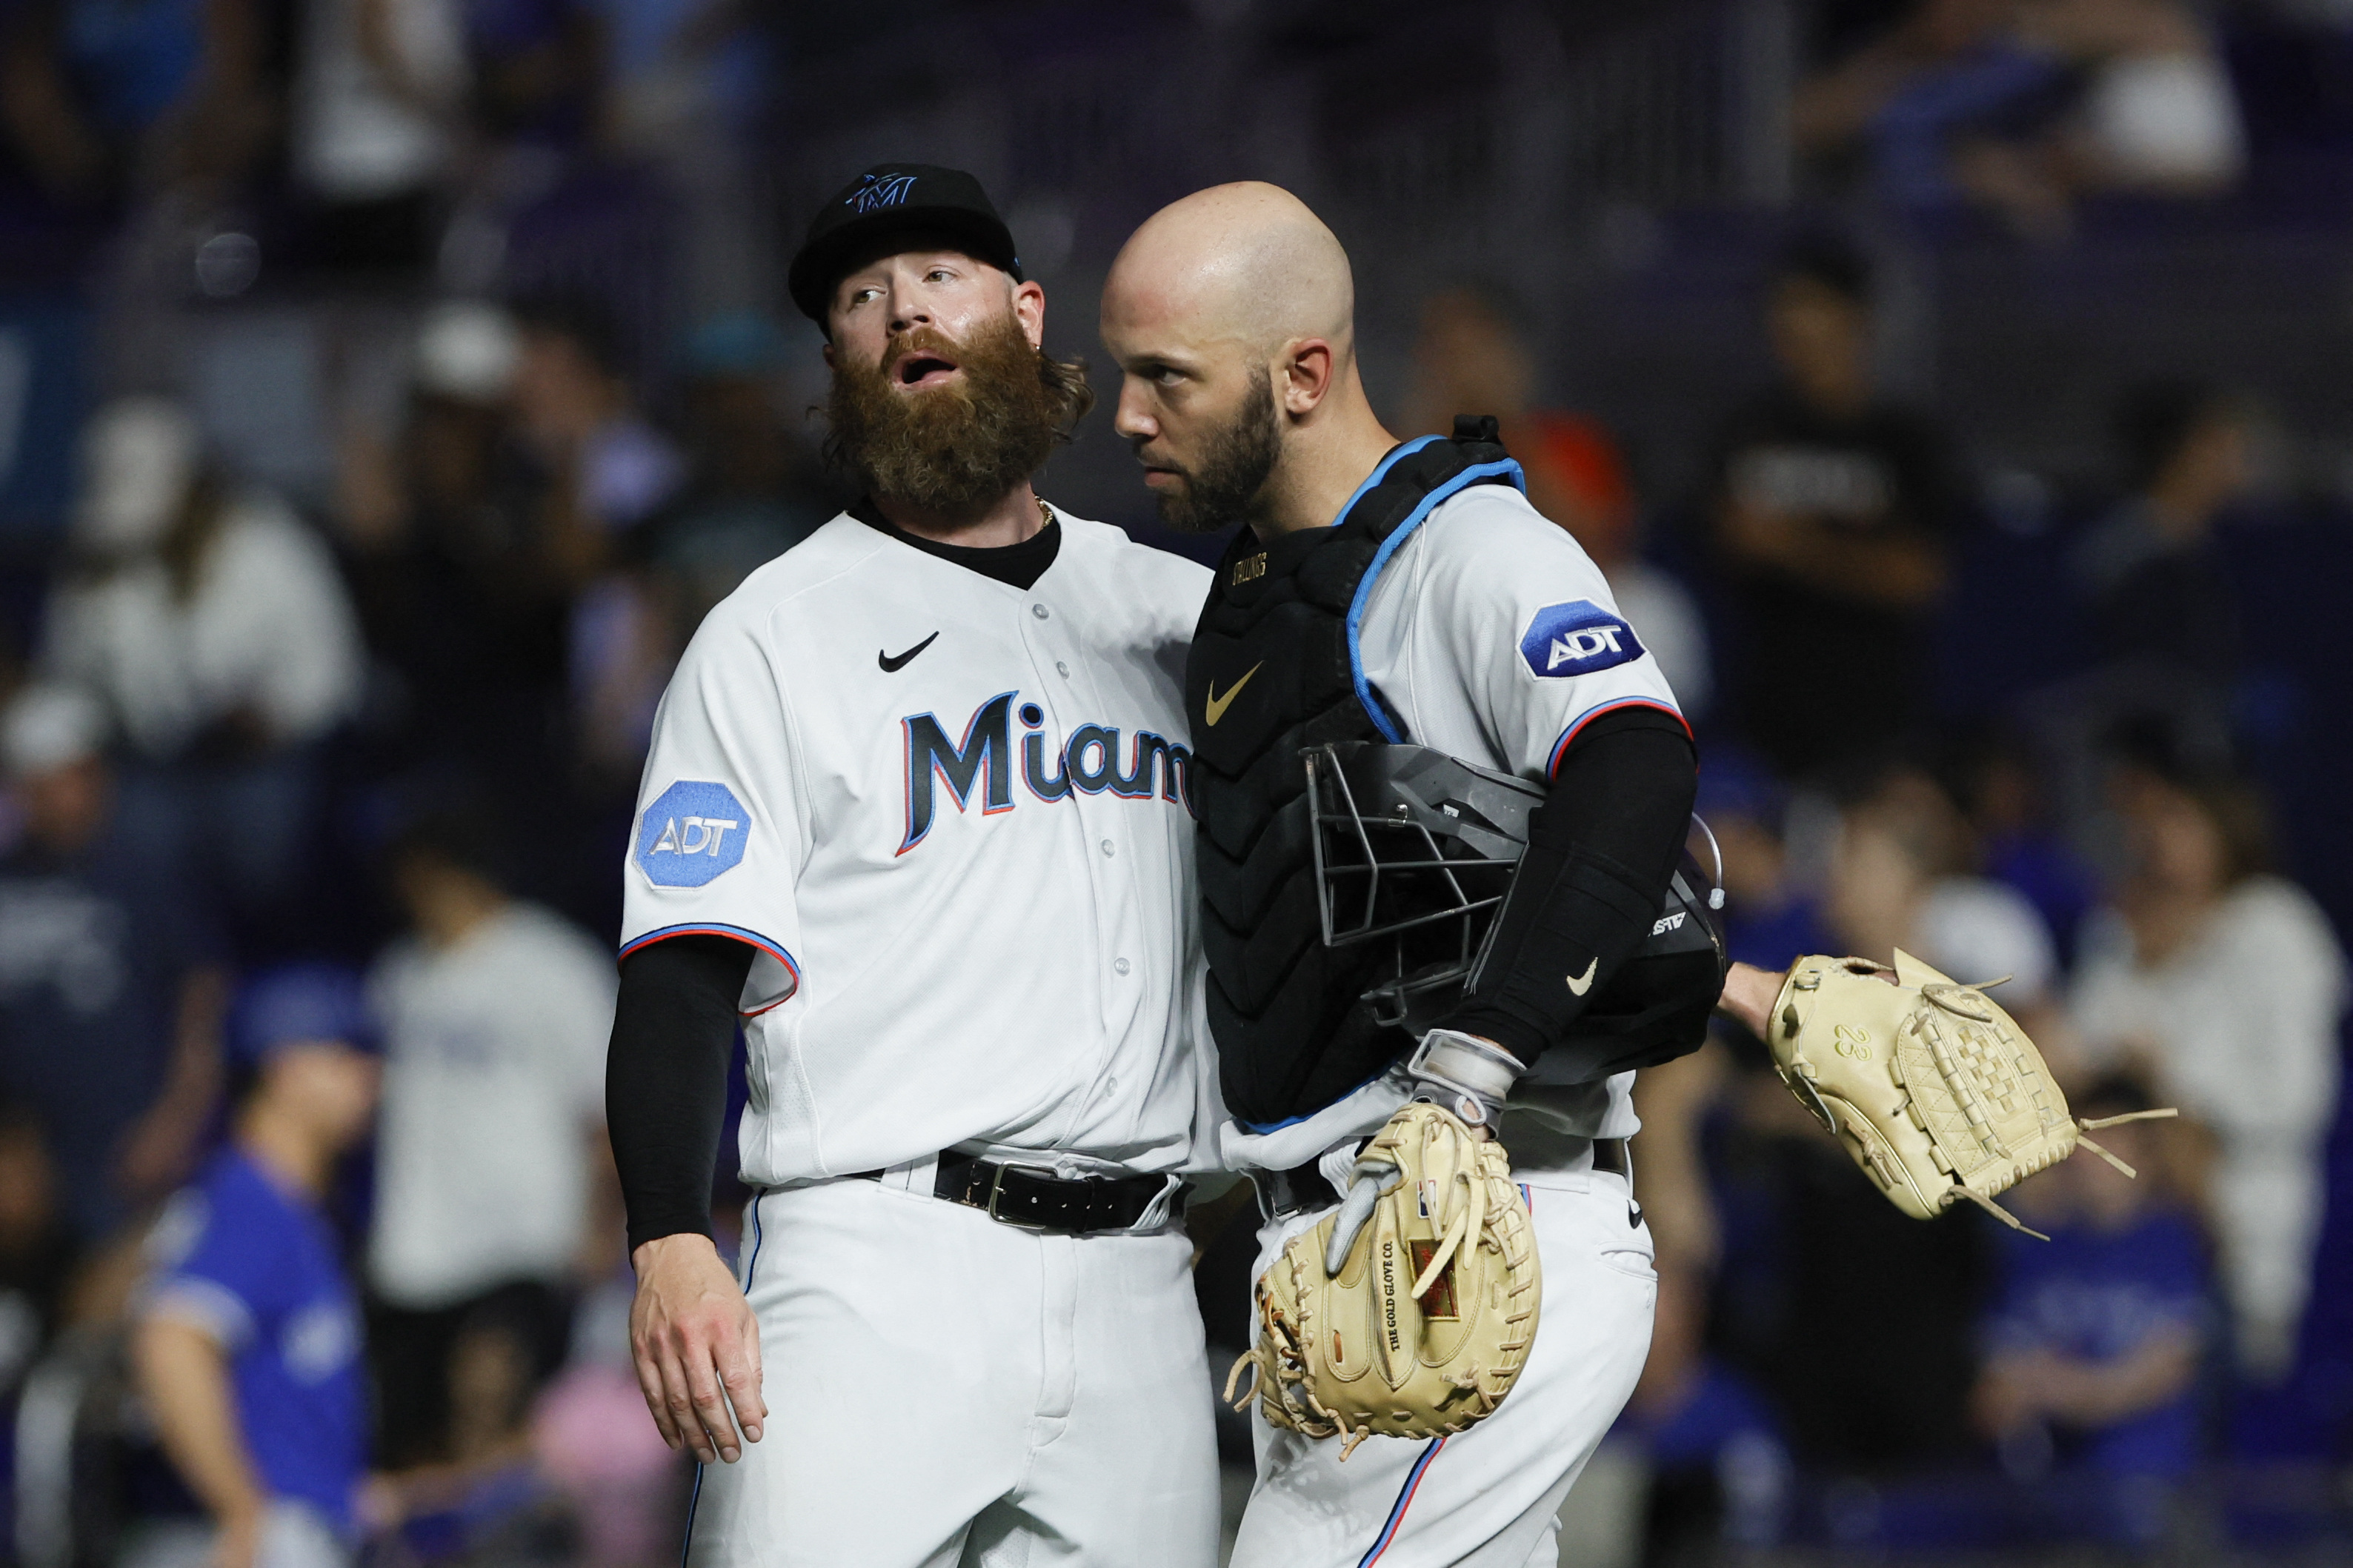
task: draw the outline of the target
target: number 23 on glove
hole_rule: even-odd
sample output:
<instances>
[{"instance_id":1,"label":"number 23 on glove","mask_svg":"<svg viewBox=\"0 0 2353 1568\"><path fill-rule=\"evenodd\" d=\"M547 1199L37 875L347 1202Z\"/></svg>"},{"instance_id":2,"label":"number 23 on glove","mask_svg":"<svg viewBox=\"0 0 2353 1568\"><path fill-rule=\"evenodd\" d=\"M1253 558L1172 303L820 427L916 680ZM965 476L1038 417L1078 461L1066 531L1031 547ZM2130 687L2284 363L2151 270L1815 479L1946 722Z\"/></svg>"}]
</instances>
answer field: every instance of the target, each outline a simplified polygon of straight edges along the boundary
<instances>
[{"instance_id":1,"label":"number 23 on glove","mask_svg":"<svg viewBox=\"0 0 2353 1568\"><path fill-rule=\"evenodd\" d=\"M2177 1114L2171 1110L2138 1112L2096 1121L2076 1121L2031 1039L1980 987L1960 984L1899 950L1893 971L1862 959L1809 956L1793 964L1768 1016L1767 1043L1782 1082L1831 1130L1893 1204L1915 1218L1929 1219L1959 1201L1979 1205L2010 1226L2038 1237L1991 1200L2002 1191L2086 1146L2129 1177L2133 1170L2083 1134L2117 1122Z\"/></svg>"}]
</instances>

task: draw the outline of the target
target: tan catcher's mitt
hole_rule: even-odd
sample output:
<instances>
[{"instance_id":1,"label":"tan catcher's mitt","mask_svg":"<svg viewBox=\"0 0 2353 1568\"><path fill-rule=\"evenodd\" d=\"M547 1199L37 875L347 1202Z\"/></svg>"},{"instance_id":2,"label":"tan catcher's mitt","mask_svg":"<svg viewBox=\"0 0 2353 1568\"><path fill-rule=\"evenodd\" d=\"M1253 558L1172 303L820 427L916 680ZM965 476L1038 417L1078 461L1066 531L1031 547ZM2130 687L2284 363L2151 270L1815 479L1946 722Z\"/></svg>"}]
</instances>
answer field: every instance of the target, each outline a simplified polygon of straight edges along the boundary
<instances>
[{"instance_id":1,"label":"tan catcher's mitt","mask_svg":"<svg viewBox=\"0 0 2353 1568\"><path fill-rule=\"evenodd\" d=\"M2038 1049L2010 1016L1978 986L1959 984L1899 949L1893 971L1862 959L1809 956L1794 963L1773 1007L1767 1042L1783 1083L1835 1134L1896 1206L1916 1218L1931 1218L1957 1201L1973 1202L2016 1228L2037 1236L1991 1200L2002 1191L2086 1146L2130 1178L2134 1170L2082 1134L2123 1121L2176 1115L2168 1109L2082 1122L2073 1118Z\"/></svg>"},{"instance_id":2,"label":"tan catcher's mitt","mask_svg":"<svg viewBox=\"0 0 2353 1568\"><path fill-rule=\"evenodd\" d=\"M1400 1109L1357 1156L1347 1202L1289 1242L1255 1288L1261 1332L1228 1378L1226 1395L1242 1409L1254 1395L1267 1422L1318 1437L1345 1434L1344 1458L1374 1433L1419 1439L1463 1430L1493 1412L1520 1373L1537 1327L1541 1280L1528 1209L1498 1142L1479 1141L1451 1110L1419 1101ZM1255 1387L1235 1396L1245 1368L1255 1366ZM1335 1226L1347 1249L1335 1258Z\"/></svg>"}]
</instances>

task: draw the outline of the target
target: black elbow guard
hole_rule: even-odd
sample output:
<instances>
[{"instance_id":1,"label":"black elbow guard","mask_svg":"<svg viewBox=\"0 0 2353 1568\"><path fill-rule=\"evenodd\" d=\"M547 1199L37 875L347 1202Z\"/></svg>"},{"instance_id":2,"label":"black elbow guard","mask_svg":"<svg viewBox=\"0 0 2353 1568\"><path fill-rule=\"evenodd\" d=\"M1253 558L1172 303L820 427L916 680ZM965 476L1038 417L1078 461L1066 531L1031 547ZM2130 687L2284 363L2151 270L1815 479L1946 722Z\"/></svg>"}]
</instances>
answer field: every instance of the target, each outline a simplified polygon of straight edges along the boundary
<instances>
[{"instance_id":1,"label":"black elbow guard","mask_svg":"<svg viewBox=\"0 0 2353 1568\"><path fill-rule=\"evenodd\" d=\"M1630 1055L1664 1060L1698 1044L1721 981L1722 944L1704 882L1683 848L1697 780L1690 741L1665 715L1640 710L1607 716L1575 742L1556 773L1546 803L1529 817L1526 847L1461 1006L1445 1026L1496 1040L1533 1067L1542 1056L1547 1081L1585 1081L1635 1064Z\"/></svg>"},{"instance_id":2,"label":"black elbow guard","mask_svg":"<svg viewBox=\"0 0 2353 1568\"><path fill-rule=\"evenodd\" d=\"M1557 810L1548 805L1531 818L1531 838L1484 954L1470 977L1462 1006L1450 1026L1493 1037L1532 1065L1537 1054L1565 1036L1599 987L1615 975L1660 916L1661 894L1641 875L1601 849L1552 843L1542 820Z\"/></svg>"}]
</instances>

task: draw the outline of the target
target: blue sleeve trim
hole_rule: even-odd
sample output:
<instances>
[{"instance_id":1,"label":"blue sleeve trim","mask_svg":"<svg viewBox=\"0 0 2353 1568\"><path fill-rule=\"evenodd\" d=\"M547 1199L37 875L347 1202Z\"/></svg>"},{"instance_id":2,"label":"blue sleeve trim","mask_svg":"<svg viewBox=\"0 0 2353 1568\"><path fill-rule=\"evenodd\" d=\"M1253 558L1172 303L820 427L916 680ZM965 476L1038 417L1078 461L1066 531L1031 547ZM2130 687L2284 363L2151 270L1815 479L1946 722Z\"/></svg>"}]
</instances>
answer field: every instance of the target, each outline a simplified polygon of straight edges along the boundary
<instances>
[{"instance_id":1,"label":"blue sleeve trim","mask_svg":"<svg viewBox=\"0 0 2353 1568\"><path fill-rule=\"evenodd\" d=\"M1389 743L1403 743L1408 736L1376 700L1365 672L1361 647L1361 626L1375 584L1390 558L1438 505L1472 485L1489 479L1508 478L1516 489L1525 492L1524 471L1515 460L1507 459L1469 467L1431 490L1408 517L1384 540L1360 582L1346 616L1345 634L1352 679L1359 700L1377 729ZM1343 519L1366 491L1385 476L1390 465L1408 453L1443 437L1429 436L1390 455L1358 490L1340 514Z\"/></svg>"},{"instance_id":2,"label":"blue sleeve trim","mask_svg":"<svg viewBox=\"0 0 2353 1568\"><path fill-rule=\"evenodd\" d=\"M754 931L719 922L692 922L658 929L641 935L624 944L616 957L617 962L646 947L673 937L699 934L720 935L741 941L776 959L788 972L793 982L786 996L797 993L803 974L797 961L785 948Z\"/></svg>"},{"instance_id":3,"label":"blue sleeve trim","mask_svg":"<svg viewBox=\"0 0 2353 1568\"><path fill-rule=\"evenodd\" d=\"M1683 726L1688 737L1692 732L1688 720L1672 704L1653 698L1633 697L1605 702L1588 710L1570 722L1552 749L1545 772L1546 778L1549 779L1556 774L1567 749L1583 728L1594 720L1607 713L1636 708L1650 708L1668 714Z\"/></svg>"}]
</instances>

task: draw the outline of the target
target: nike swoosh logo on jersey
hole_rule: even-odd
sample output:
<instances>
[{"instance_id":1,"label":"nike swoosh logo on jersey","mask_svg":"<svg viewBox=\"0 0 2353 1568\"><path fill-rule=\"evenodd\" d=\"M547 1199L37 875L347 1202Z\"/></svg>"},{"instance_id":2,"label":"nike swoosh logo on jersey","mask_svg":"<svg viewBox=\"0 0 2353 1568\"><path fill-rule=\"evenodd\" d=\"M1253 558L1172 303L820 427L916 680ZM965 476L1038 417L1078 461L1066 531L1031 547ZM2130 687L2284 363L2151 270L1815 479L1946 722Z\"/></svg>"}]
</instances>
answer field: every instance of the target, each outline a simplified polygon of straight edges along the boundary
<instances>
[{"instance_id":1,"label":"nike swoosh logo on jersey","mask_svg":"<svg viewBox=\"0 0 2353 1568\"><path fill-rule=\"evenodd\" d=\"M878 663L883 672L896 672L926 648L935 640L939 634L937 630L904 652L895 657L884 654L878 650Z\"/></svg>"},{"instance_id":2,"label":"nike swoosh logo on jersey","mask_svg":"<svg viewBox=\"0 0 2353 1568\"><path fill-rule=\"evenodd\" d=\"M1215 726L1221 719L1238 694L1262 666L1262 661L1255 664L1229 687L1226 693L1221 696L1215 691L1214 681L1210 682L1205 705L1205 720L1208 726Z\"/></svg>"},{"instance_id":3,"label":"nike swoosh logo on jersey","mask_svg":"<svg viewBox=\"0 0 2353 1568\"><path fill-rule=\"evenodd\" d=\"M1588 963L1588 968L1581 976L1567 976L1567 984L1573 994L1582 997L1591 989L1598 969L1598 956Z\"/></svg>"}]
</instances>

